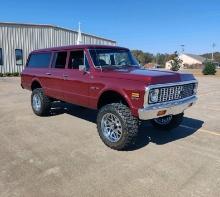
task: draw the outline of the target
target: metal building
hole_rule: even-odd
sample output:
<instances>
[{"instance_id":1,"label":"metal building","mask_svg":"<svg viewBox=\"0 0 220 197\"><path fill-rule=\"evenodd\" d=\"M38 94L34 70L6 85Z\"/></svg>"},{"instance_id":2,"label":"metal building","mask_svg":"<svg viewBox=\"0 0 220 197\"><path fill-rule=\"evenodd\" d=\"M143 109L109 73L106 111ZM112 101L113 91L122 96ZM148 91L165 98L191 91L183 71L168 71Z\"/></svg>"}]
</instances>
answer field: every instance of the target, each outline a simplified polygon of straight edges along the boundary
<instances>
[{"instance_id":1,"label":"metal building","mask_svg":"<svg viewBox=\"0 0 220 197\"><path fill-rule=\"evenodd\" d=\"M59 27L51 25L31 24L6 23L5 23L0 23L0 72L2 73L11 72L9 73L17 72L21 72L23 69L26 62L27 57L30 52L36 49L52 47L70 45L76 44L78 32L73 30ZM82 43L87 44L113 45L116 45L116 42L112 40L84 33L81 34L82 39Z\"/></svg>"}]
</instances>

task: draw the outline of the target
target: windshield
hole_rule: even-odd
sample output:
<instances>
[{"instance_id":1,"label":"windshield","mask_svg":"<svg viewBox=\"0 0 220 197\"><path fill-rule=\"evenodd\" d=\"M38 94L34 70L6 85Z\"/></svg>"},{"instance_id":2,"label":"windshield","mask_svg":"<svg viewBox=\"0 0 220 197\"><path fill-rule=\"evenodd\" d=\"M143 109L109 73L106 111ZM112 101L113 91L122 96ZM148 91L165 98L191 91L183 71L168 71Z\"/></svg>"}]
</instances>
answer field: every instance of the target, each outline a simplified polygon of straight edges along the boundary
<instances>
[{"instance_id":1,"label":"windshield","mask_svg":"<svg viewBox=\"0 0 220 197\"><path fill-rule=\"evenodd\" d=\"M106 67L111 66L115 67L130 66L139 66L138 62L137 61L132 55L130 51L125 49L119 49L115 48L117 49L92 49L90 50L90 54L93 60L94 65L98 67Z\"/></svg>"}]
</instances>

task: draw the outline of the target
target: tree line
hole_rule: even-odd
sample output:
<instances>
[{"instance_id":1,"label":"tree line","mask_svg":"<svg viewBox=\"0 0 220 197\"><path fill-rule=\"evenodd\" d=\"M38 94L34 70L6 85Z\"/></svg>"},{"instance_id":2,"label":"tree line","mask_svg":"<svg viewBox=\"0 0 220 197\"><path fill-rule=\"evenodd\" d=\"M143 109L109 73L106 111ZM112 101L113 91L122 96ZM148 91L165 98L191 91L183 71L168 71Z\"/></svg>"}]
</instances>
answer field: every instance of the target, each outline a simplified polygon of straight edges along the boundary
<instances>
[{"instance_id":1,"label":"tree line","mask_svg":"<svg viewBox=\"0 0 220 197\"><path fill-rule=\"evenodd\" d=\"M176 52L172 53L174 54L162 53L158 53L155 55L151 53L145 52L144 52L141 50L131 50L132 53L140 63L142 65L144 65L148 63L154 63L160 65L161 67L165 67L166 62L170 60L173 60L176 56ZM220 62L220 52L215 52L213 56L215 61ZM202 55L200 55L208 59L210 59L212 58L212 54L210 53L206 53Z\"/></svg>"},{"instance_id":2,"label":"tree line","mask_svg":"<svg viewBox=\"0 0 220 197\"><path fill-rule=\"evenodd\" d=\"M217 52L213 53L213 56L215 61L220 63L220 52ZM212 53L205 53L207 54L203 54L202 56L208 59L212 59Z\"/></svg>"},{"instance_id":3,"label":"tree line","mask_svg":"<svg viewBox=\"0 0 220 197\"><path fill-rule=\"evenodd\" d=\"M170 60L174 59L176 55L175 53L171 54L163 53L165 54L159 53L158 53L155 55L151 53L145 52L144 52L141 50L133 50L131 51L132 53L140 63L140 64L144 65L148 63L153 63L158 64L162 67L165 67L165 63Z\"/></svg>"}]
</instances>

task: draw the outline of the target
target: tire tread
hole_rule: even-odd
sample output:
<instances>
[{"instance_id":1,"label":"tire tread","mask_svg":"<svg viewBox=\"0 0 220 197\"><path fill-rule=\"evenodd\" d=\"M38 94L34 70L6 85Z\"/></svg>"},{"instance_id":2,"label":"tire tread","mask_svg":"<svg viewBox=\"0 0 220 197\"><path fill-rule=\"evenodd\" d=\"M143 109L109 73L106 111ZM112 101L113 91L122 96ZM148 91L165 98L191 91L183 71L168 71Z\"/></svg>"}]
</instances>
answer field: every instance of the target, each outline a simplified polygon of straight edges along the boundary
<instances>
[{"instance_id":1,"label":"tire tread","mask_svg":"<svg viewBox=\"0 0 220 197\"><path fill-rule=\"evenodd\" d=\"M51 102L49 98L50 97L47 97L44 93L44 92L43 88L37 88L33 90L31 98L31 105L32 103L32 99L34 94L39 94L41 99L42 105L42 107L40 111L38 112L34 110L33 105L32 108L33 110L36 115L40 116L44 116L48 115L51 107Z\"/></svg>"},{"instance_id":2,"label":"tire tread","mask_svg":"<svg viewBox=\"0 0 220 197\"><path fill-rule=\"evenodd\" d=\"M100 138L101 138L106 145L113 149L118 150L125 150L130 147L131 144L133 143L137 136L138 132L138 128L139 122L137 118L132 115L130 109L125 105L121 103L111 103L113 104L108 104L103 107L100 111L97 118L97 125ZM101 114L113 109L119 114L119 115L124 122L125 127L124 129L126 133L126 139L121 143L120 143L116 146L110 143L106 142L103 138L101 133L101 129L99 125L101 120L100 114Z\"/></svg>"},{"instance_id":3,"label":"tire tread","mask_svg":"<svg viewBox=\"0 0 220 197\"><path fill-rule=\"evenodd\" d=\"M161 125L157 123L153 120L151 120L151 124L156 128L160 130L168 130L168 131L178 127L181 123L183 119L184 113L179 113L181 114L173 115L171 122L166 125Z\"/></svg>"}]
</instances>

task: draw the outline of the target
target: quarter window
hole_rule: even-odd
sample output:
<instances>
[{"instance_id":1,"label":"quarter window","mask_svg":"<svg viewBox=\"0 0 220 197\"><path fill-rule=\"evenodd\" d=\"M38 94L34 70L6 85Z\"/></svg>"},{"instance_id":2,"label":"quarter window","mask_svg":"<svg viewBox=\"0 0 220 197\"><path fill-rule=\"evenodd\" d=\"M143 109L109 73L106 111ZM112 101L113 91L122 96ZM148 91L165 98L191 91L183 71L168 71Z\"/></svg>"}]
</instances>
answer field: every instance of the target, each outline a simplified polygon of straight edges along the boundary
<instances>
[{"instance_id":1,"label":"quarter window","mask_svg":"<svg viewBox=\"0 0 220 197\"><path fill-rule=\"evenodd\" d=\"M23 53L22 49L15 49L15 55L16 61L16 65L23 65Z\"/></svg>"},{"instance_id":2,"label":"quarter window","mask_svg":"<svg viewBox=\"0 0 220 197\"><path fill-rule=\"evenodd\" d=\"M27 67L40 68L45 68L49 67L50 63L51 55L51 53L37 53L35 54L31 54L30 58L29 56L29 60L27 66Z\"/></svg>"},{"instance_id":3,"label":"quarter window","mask_svg":"<svg viewBox=\"0 0 220 197\"><path fill-rule=\"evenodd\" d=\"M0 48L0 65L3 65L3 55L2 48Z\"/></svg>"},{"instance_id":4,"label":"quarter window","mask_svg":"<svg viewBox=\"0 0 220 197\"><path fill-rule=\"evenodd\" d=\"M55 53L54 56L54 60L53 67L56 68L61 68L59 69L65 68L67 55L67 52L57 52L59 53Z\"/></svg>"}]
</instances>

